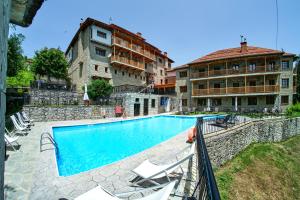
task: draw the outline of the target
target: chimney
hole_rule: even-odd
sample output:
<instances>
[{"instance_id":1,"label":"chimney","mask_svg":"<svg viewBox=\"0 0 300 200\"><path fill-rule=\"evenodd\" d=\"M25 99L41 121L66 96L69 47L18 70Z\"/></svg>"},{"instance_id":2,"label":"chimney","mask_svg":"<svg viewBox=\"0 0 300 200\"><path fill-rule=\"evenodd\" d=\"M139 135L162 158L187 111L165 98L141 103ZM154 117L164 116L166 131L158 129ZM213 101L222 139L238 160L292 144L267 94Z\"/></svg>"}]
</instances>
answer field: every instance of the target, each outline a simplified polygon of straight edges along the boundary
<instances>
[{"instance_id":1,"label":"chimney","mask_svg":"<svg viewBox=\"0 0 300 200\"><path fill-rule=\"evenodd\" d=\"M247 41L244 40L244 41L240 43L241 45L241 51L242 53L247 52Z\"/></svg>"},{"instance_id":2,"label":"chimney","mask_svg":"<svg viewBox=\"0 0 300 200\"><path fill-rule=\"evenodd\" d=\"M138 32L135 34L140 37L142 37L142 33Z\"/></svg>"},{"instance_id":3,"label":"chimney","mask_svg":"<svg viewBox=\"0 0 300 200\"><path fill-rule=\"evenodd\" d=\"M163 52L163 55L167 57L168 55L168 53L167 52Z\"/></svg>"}]
</instances>

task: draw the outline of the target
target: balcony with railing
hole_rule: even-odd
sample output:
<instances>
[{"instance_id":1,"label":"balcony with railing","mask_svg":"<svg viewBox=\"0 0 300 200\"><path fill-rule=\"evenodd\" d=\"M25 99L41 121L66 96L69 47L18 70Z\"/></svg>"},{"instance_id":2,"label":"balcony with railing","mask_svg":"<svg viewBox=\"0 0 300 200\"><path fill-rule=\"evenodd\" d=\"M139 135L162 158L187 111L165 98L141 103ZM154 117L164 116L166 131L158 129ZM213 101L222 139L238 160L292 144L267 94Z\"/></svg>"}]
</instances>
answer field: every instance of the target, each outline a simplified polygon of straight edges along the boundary
<instances>
[{"instance_id":1,"label":"balcony with railing","mask_svg":"<svg viewBox=\"0 0 300 200\"><path fill-rule=\"evenodd\" d=\"M128 67L131 67L135 69L144 70L145 64L142 62L127 58L128 57L123 57L114 55L114 56L111 57L111 62L112 64L116 63L122 65L124 65Z\"/></svg>"},{"instance_id":2,"label":"balcony with railing","mask_svg":"<svg viewBox=\"0 0 300 200\"><path fill-rule=\"evenodd\" d=\"M235 68L231 68L216 70L207 70L199 72L191 72L191 73L190 77L193 79L201 78L216 77L222 76L237 75L246 74L261 73L278 72L280 68L278 67L280 66L275 66L271 65L273 66L263 66L247 67Z\"/></svg>"},{"instance_id":3,"label":"balcony with railing","mask_svg":"<svg viewBox=\"0 0 300 200\"><path fill-rule=\"evenodd\" d=\"M152 60L155 60L155 55L148 50L143 48L142 46L135 44L130 41L128 41L118 37L114 37L113 41L113 45L116 45L120 47L124 48L133 52L140 55Z\"/></svg>"},{"instance_id":4,"label":"balcony with railing","mask_svg":"<svg viewBox=\"0 0 300 200\"><path fill-rule=\"evenodd\" d=\"M260 86L254 86L234 87L215 88L197 89L193 89L192 95L195 96L200 96L219 95L238 94L249 94L264 93L262 94L271 93L275 93L279 92L279 86L277 85L262 85Z\"/></svg>"}]
</instances>

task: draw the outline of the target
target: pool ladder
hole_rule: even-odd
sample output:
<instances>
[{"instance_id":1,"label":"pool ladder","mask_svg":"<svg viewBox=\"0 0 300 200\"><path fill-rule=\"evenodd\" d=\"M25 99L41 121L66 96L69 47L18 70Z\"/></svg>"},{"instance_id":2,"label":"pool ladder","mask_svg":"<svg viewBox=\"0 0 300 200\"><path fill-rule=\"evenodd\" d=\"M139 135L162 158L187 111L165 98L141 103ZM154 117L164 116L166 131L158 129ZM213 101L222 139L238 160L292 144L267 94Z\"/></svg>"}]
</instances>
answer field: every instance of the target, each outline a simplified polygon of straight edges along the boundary
<instances>
[{"instance_id":1,"label":"pool ladder","mask_svg":"<svg viewBox=\"0 0 300 200\"><path fill-rule=\"evenodd\" d=\"M43 144L44 145L51 144L56 148L54 149L58 150L58 148L57 144L53 138L48 132L45 132L41 134L40 143L40 152L47 150L53 150L51 149L42 149ZM50 142L43 143L44 140L48 140Z\"/></svg>"}]
</instances>

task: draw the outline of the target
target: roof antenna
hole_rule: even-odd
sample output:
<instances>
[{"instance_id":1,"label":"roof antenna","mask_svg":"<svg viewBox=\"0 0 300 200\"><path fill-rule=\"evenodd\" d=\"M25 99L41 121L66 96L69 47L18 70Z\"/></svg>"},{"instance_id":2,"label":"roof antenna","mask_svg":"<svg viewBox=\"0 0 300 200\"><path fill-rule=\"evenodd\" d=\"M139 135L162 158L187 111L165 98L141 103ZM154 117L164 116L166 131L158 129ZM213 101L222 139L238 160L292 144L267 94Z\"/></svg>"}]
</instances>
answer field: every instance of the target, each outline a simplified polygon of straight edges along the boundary
<instances>
[{"instance_id":1,"label":"roof antenna","mask_svg":"<svg viewBox=\"0 0 300 200\"><path fill-rule=\"evenodd\" d=\"M80 26L81 26L83 22L83 18L81 18L80 21Z\"/></svg>"},{"instance_id":2,"label":"roof antenna","mask_svg":"<svg viewBox=\"0 0 300 200\"><path fill-rule=\"evenodd\" d=\"M241 44L243 41L244 36L242 35L240 35L241 39Z\"/></svg>"},{"instance_id":3,"label":"roof antenna","mask_svg":"<svg viewBox=\"0 0 300 200\"><path fill-rule=\"evenodd\" d=\"M109 24L112 24L113 19L112 18L110 15L109 20Z\"/></svg>"}]
</instances>

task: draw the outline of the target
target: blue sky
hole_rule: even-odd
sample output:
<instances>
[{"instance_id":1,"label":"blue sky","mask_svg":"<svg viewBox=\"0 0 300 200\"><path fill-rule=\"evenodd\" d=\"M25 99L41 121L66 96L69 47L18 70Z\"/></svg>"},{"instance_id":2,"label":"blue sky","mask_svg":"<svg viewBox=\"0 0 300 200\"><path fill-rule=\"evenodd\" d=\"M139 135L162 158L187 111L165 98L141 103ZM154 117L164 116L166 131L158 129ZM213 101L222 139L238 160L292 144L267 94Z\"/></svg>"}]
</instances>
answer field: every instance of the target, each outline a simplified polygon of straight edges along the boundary
<instances>
[{"instance_id":1,"label":"blue sky","mask_svg":"<svg viewBox=\"0 0 300 200\"><path fill-rule=\"evenodd\" d=\"M44 47L60 47L64 52L79 26L81 18L91 17L107 23L111 16L114 23L127 29L133 32L141 32L146 40L159 48L163 51L167 51L170 57L175 61L174 66L179 66L218 49L235 47L239 46L240 38L241 34L247 37L248 45L270 48L276 49L276 7L275 0L159 0L109 0L105 1L93 0L46 0L34 19L33 24L28 28L23 28L17 27L16 31L24 34L26 38L23 44L24 54L29 57L33 56L35 51ZM299 24L300 14L300 0L278 0L279 8L279 26L278 49L284 48L285 51L297 54L300 54L300 28Z\"/></svg>"}]
</instances>

